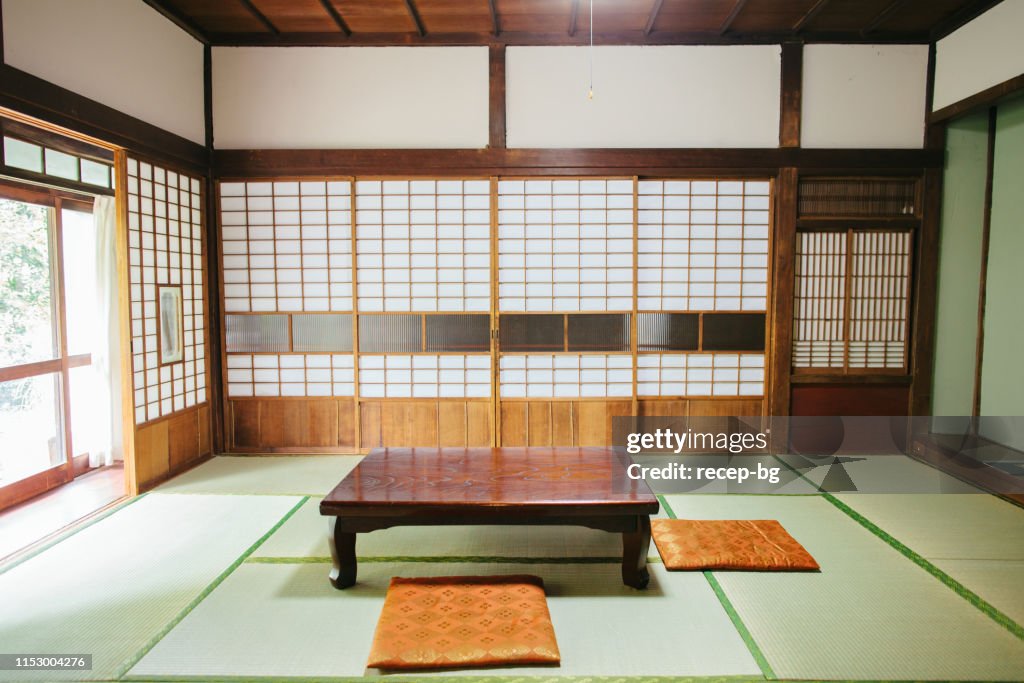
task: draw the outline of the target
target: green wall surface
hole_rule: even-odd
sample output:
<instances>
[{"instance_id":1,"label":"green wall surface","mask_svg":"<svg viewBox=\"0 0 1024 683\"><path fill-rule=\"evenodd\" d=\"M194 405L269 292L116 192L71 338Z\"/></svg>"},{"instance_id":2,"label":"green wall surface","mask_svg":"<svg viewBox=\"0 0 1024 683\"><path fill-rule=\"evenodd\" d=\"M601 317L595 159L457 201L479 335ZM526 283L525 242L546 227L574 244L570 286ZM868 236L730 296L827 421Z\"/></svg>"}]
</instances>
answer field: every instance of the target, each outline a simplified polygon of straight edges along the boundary
<instances>
[{"instance_id":1,"label":"green wall surface","mask_svg":"<svg viewBox=\"0 0 1024 683\"><path fill-rule=\"evenodd\" d=\"M998 107L995 148L991 218L984 328L981 415L1024 416L1024 98ZM1017 419L1016 427L1003 434L989 436L1017 448L1024 447L1024 431L1020 427L1023 420Z\"/></svg>"},{"instance_id":2,"label":"green wall surface","mask_svg":"<svg viewBox=\"0 0 1024 683\"><path fill-rule=\"evenodd\" d=\"M947 131L946 165L944 172L940 238L932 414L938 416L967 416L972 414L972 399L976 360L976 335L985 192L988 133L988 114L984 112L952 122Z\"/></svg>"}]
</instances>

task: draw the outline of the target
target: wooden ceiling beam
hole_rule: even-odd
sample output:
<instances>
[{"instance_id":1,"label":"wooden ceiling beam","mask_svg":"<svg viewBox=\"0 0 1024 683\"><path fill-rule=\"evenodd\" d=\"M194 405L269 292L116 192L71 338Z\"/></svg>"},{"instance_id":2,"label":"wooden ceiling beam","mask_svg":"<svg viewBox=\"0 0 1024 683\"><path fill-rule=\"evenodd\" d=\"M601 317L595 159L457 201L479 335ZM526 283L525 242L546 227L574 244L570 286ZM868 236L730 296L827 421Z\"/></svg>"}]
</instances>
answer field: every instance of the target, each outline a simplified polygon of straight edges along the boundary
<instances>
[{"instance_id":1,"label":"wooden ceiling beam","mask_svg":"<svg viewBox=\"0 0 1024 683\"><path fill-rule=\"evenodd\" d=\"M247 8L249 12L273 34L277 36L281 34L280 30L253 4L252 0L239 0L239 2Z\"/></svg>"},{"instance_id":2,"label":"wooden ceiling beam","mask_svg":"<svg viewBox=\"0 0 1024 683\"><path fill-rule=\"evenodd\" d=\"M793 26L793 33L799 33L804 30L809 23L823 10L830 1L831 0L818 0Z\"/></svg>"},{"instance_id":3,"label":"wooden ceiling beam","mask_svg":"<svg viewBox=\"0 0 1024 683\"><path fill-rule=\"evenodd\" d=\"M904 5L906 4L908 0L893 0L880 12L861 30L861 34L865 36L873 32L887 20Z\"/></svg>"},{"instance_id":4,"label":"wooden ceiling beam","mask_svg":"<svg viewBox=\"0 0 1024 683\"><path fill-rule=\"evenodd\" d=\"M496 0L488 0L489 9L492 22L492 36L499 36L501 33L501 28L500 17L497 10Z\"/></svg>"},{"instance_id":5,"label":"wooden ceiling beam","mask_svg":"<svg viewBox=\"0 0 1024 683\"><path fill-rule=\"evenodd\" d=\"M415 25L418 35L422 37L426 35L426 31L422 20L413 0L405 0L405 5L409 14Z\"/></svg>"},{"instance_id":6,"label":"wooden ceiling beam","mask_svg":"<svg viewBox=\"0 0 1024 683\"><path fill-rule=\"evenodd\" d=\"M490 31L455 33L429 33L422 37L414 31L385 33L377 32L354 32L348 37L335 32L273 34L267 33L210 33L211 43L218 46L391 46L432 45L463 46L498 45L533 46L566 45L587 45L590 37L579 30L575 36L568 36L564 33L541 33L517 31L503 31L497 37ZM716 31L685 32L655 31L648 35L639 30L594 34L594 42L598 45L747 45L777 44L793 38L791 30L777 33L755 35L730 33L723 35ZM928 33L887 32L865 37L859 32L828 32L802 34L801 42L912 44L929 44Z\"/></svg>"},{"instance_id":7,"label":"wooden ceiling beam","mask_svg":"<svg viewBox=\"0 0 1024 683\"><path fill-rule=\"evenodd\" d=\"M166 18L197 40L205 45L211 44L209 38L202 28L189 17L180 11L177 7L172 5L166 0L143 0L146 4Z\"/></svg>"},{"instance_id":8,"label":"wooden ceiling beam","mask_svg":"<svg viewBox=\"0 0 1024 683\"><path fill-rule=\"evenodd\" d=\"M330 0L320 0L321 4L341 31L346 37L351 36L351 30L338 10Z\"/></svg>"},{"instance_id":9,"label":"wooden ceiling beam","mask_svg":"<svg viewBox=\"0 0 1024 683\"><path fill-rule=\"evenodd\" d=\"M941 168L945 158L943 149L802 149L798 148L722 149L527 149L485 148L481 149L348 149L262 149L216 150L213 155L214 173L218 178L267 177L313 174L366 175L393 174L404 169L427 175L432 173L482 175L559 175L590 174L596 171L611 175L657 175L683 173L722 173L733 169L737 174L774 173L783 166L819 171L859 169L866 173L875 172L918 174L922 168Z\"/></svg>"},{"instance_id":10,"label":"wooden ceiling beam","mask_svg":"<svg viewBox=\"0 0 1024 683\"><path fill-rule=\"evenodd\" d=\"M747 0L736 0L732 9L729 14L722 23L719 30L719 35L725 35L730 29L735 20L742 11L747 3Z\"/></svg>"},{"instance_id":11,"label":"wooden ceiling beam","mask_svg":"<svg viewBox=\"0 0 1024 683\"><path fill-rule=\"evenodd\" d=\"M572 0L568 33L569 37L575 36L578 28L578 20L579 4L580 0Z\"/></svg>"},{"instance_id":12,"label":"wooden ceiling beam","mask_svg":"<svg viewBox=\"0 0 1024 683\"><path fill-rule=\"evenodd\" d=\"M652 7L643 31L644 35L649 35L653 29L662 8L664 0L655 0L655 1Z\"/></svg>"}]
</instances>

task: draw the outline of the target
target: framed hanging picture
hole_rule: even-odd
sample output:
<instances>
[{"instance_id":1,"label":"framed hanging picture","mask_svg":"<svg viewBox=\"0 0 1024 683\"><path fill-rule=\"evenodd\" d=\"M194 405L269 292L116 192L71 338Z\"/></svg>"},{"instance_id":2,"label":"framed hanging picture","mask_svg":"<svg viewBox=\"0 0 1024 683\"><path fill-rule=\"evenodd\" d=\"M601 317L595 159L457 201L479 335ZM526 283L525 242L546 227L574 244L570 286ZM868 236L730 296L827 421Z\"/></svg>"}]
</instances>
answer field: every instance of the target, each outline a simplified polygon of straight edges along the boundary
<instances>
[{"instance_id":1,"label":"framed hanging picture","mask_svg":"<svg viewBox=\"0 0 1024 683\"><path fill-rule=\"evenodd\" d=\"M159 361L161 365L183 361L183 321L182 290L180 285L158 285L158 297Z\"/></svg>"}]
</instances>

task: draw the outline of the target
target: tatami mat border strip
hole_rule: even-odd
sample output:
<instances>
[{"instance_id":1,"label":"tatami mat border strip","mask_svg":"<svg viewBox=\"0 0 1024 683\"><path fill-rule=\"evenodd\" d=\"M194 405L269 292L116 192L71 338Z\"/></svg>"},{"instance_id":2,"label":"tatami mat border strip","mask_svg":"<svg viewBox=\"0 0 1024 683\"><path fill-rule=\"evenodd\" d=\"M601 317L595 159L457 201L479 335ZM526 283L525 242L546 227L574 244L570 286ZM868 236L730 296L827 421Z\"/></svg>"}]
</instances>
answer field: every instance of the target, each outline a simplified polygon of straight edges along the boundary
<instances>
[{"instance_id":1,"label":"tatami mat border strip","mask_svg":"<svg viewBox=\"0 0 1024 683\"><path fill-rule=\"evenodd\" d=\"M149 494L145 493L124 501L74 526L50 541L45 543L21 556L17 556L8 562L0 565L0 575L5 573L84 530L142 499Z\"/></svg>"},{"instance_id":2,"label":"tatami mat border strip","mask_svg":"<svg viewBox=\"0 0 1024 683\"><path fill-rule=\"evenodd\" d=\"M826 494L825 498L833 505L930 574L988 616L1020 639L1024 640L1024 627L990 603L919 554L911 549L866 518L858 512L833 496Z\"/></svg>"},{"instance_id":3,"label":"tatami mat border strip","mask_svg":"<svg viewBox=\"0 0 1024 683\"><path fill-rule=\"evenodd\" d=\"M470 675L460 676L397 674L384 676L342 677L214 677L188 676L145 676L120 679L124 683L337 683L363 683L389 681L436 683L764 683L762 678L745 676L729 677L622 676L476 676ZM885 681L830 681L827 683L897 683Z\"/></svg>"},{"instance_id":4,"label":"tatami mat border strip","mask_svg":"<svg viewBox=\"0 0 1024 683\"><path fill-rule=\"evenodd\" d=\"M618 556L533 557L511 556L473 556L357 556L358 563L498 563L521 564L621 564L622 558ZM251 564L313 564L330 563L332 559L326 556L256 556L245 560Z\"/></svg>"},{"instance_id":5,"label":"tatami mat border strip","mask_svg":"<svg viewBox=\"0 0 1024 683\"><path fill-rule=\"evenodd\" d=\"M719 583L711 571L704 571L703 574L708 582L723 608L756 662L766 679L776 680L776 676L766 658ZM658 495L657 497L670 519L677 519L674 510L663 495Z\"/></svg>"},{"instance_id":6,"label":"tatami mat border strip","mask_svg":"<svg viewBox=\"0 0 1024 683\"><path fill-rule=\"evenodd\" d=\"M199 594L137 652L120 666L115 673L116 678L120 679L147 654L172 630L186 617L253 553L296 513L310 498L303 497L267 531L248 548L227 568L218 576Z\"/></svg>"},{"instance_id":7,"label":"tatami mat border strip","mask_svg":"<svg viewBox=\"0 0 1024 683\"><path fill-rule=\"evenodd\" d=\"M930 574L997 623L1005 628L1020 639L1024 641L1024 627L921 555L907 546L861 514L828 492L823 492L824 499L918 566ZM799 477L804 478L803 474L793 468L781 458L773 456L789 469L797 473Z\"/></svg>"},{"instance_id":8,"label":"tatami mat border strip","mask_svg":"<svg viewBox=\"0 0 1024 683\"><path fill-rule=\"evenodd\" d=\"M322 498L326 496L326 492L315 493L301 492L244 492L236 491L232 492L224 491L188 491L164 490L156 489L150 493L171 496L226 496L249 497L299 497L304 496L308 498Z\"/></svg>"}]
</instances>

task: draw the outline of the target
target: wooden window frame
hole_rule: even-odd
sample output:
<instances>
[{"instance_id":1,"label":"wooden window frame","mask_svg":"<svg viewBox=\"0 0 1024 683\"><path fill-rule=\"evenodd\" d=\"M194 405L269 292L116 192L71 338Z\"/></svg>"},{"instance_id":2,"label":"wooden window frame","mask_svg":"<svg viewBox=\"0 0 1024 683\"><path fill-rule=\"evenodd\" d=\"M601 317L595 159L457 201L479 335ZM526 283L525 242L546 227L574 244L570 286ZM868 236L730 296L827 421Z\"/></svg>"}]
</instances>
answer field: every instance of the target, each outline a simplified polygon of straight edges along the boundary
<instances>
[{"instance_id":1,"label":"wooden window frame","mask_svg":"<svg viewBox=\"0 0 1024 683\"><path fill-rule=\"evenodd\" d=\"M12 381L53 374L59 377L58 400L59 412L57 426L65 461L33 475L0 487L0 511L69 482L89 469L83 454L74 454L71 421L70 371L75 368L91 365L91 354L69 355L67 345L67 321L65 296L62 211L66 208L92 213L93 203L90 196L61 189L29 186L0 178L0 198L25 203L48 207L52 211L49 231L51 280L54 332L57 339L55 358L0 368L0 382Z\"/></svg>"}]
</instances>

